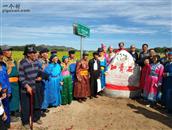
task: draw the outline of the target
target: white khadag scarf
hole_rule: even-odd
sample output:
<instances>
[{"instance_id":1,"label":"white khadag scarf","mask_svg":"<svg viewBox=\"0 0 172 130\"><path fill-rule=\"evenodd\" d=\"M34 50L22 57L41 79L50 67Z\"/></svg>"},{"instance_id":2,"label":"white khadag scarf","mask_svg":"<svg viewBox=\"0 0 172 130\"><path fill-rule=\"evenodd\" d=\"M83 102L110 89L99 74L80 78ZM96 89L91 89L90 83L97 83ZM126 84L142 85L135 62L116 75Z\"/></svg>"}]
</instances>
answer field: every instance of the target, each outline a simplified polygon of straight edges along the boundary
<instances>
[{"instance_id":1,"label":"white khadag scarf","mask_svg":"<svg viewBox=\"0 0 172 130\"><path fill-rule=\"evenodd\" d=\"M3 105L1 99L0 100L0 116L3 115L4 111Z\"/></svg>"}]
</instances>

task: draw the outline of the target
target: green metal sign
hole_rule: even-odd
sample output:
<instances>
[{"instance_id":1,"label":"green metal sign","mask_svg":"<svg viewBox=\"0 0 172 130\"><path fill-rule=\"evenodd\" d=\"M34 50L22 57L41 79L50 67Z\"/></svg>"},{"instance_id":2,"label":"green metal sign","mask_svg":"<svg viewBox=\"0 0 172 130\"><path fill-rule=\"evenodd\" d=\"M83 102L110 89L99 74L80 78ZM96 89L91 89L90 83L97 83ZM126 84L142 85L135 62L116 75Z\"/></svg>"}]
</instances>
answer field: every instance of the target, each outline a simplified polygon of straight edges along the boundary
<instances>
[{"instance_id":1,"label":"green metal sign","mask_svg":"<svg viewBox=\"0 0 172 130\"><path fill-rule=\"evenodd\" d=\"M90 35L90 29L87 27L83 25L79 24L75 24L73 25L74 33L74 34L84 37L89 37Z\"/></svg>"}]
</instances>

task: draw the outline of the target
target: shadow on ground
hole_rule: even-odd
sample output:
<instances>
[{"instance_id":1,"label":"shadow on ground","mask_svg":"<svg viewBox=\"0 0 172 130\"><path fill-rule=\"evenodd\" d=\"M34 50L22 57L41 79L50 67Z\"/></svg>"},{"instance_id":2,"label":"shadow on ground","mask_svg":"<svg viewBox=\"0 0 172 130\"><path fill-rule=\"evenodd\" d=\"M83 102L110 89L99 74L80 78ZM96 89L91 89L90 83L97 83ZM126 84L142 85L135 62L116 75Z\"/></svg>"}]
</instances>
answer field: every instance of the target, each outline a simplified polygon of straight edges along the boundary
<instances>
[{"instance_id":1,"label":"shadow on ground","mask_svg":"<svg viewBox=\"0 0 172 130\"><path fill-rule=\"evenodd\" d=\"M172 116L169 114L165 114L151 111L145 108L140 106L136 106L132 104L127 104L128 108L129 106L130 108L136 110L133 112L144 115L146 118L152 119L164 124L165 125L171 128L172 128Z\"/></svg>"}]
</instances>

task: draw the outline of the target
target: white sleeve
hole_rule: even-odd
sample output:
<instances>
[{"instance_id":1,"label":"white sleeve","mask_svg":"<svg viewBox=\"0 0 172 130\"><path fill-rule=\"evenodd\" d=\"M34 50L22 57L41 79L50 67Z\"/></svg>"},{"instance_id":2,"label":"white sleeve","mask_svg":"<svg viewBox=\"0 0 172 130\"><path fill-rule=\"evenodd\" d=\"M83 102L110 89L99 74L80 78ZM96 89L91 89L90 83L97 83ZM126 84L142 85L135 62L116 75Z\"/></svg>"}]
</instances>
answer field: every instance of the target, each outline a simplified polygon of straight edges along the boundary
<instances>
[{"instance_id":1,"label":"white sleeve","mask_svg":"<svg viewBox=\"0 0 172 130\"><path fill-rule=\"evenodd\" d=\"M1 99L0 100L0 116L3 115L4 111L3 105Z\"/></svg>"}]
</instances>

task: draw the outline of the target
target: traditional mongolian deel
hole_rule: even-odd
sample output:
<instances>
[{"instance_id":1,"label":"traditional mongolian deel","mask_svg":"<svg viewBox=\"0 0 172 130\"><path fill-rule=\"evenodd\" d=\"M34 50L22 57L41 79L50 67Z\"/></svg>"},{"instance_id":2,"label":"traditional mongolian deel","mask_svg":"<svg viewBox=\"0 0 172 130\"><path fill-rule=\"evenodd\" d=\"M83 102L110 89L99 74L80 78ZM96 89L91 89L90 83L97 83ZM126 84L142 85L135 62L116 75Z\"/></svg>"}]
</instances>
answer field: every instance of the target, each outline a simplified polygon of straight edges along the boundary
<instances>
[{"instance_id":1,"label":"traditional mongolian deel","mask_svg":"<svg viewBox=\"0 0 172 130\"><path fill-rule=\"evenodd\" d=\"M6 95L11 94L12 91L11 88L9 81L9 80L6 67L2 64L4 63L0 63L0 84L2 88L2 93L6 93ZM2 100L3 106L4 106L4 110L7 116L7 120L5 121L6 125L10 125L10 114L9 103L9 99L7 96L6 98Z\"/></svg>"},{"instance_id":2,"label":"traditional mongolian deel","mask_svg":"<svg viewBox=\"0 0 172 130\"><path fill-rule=\"evenodd\" d=\"M120 50L122 51L117 52L114 58L107 68L106 83L105 93L110 96L117 97L132 97L139 96L140 90L139 86L140 76L140 67L137 65L135 63L132 56L125 50Z\"/></svg>"},{"instance_id":3,"label":"traditional mongolian deel","mask_svg":"<svg viewBox=\"0 0 172 130\"><path fill-rule=\"evenodd\" d=\"M49 85L48 91L47 89L49 95L48 98L48 104L51 106L57 107L57 106L61 105L61 93L62 87L60 83L61 82L63 81L61 73L61 67L58 63L54 64L56 63L48 63L50 64L46 67L48 68L45 68L45 73L49 74L49 78L48 87Z\"/></svg>"},{"instance_id":4,"label":"traditional mongolian deel","mask_svg":"<svg viewBox=\"0 0 172 130\"><path fill-rule=\"evenodd\" d=\"M7 67L8 77L9 75L9 80L12 92L12 95L9 100L10 111L19 111L19 103L20 105L19 98L20 100L19 96L19 92L18 75L17 64L15 60L14 62L14 60L10 58L4 57L4 59L3 60Z\"/></svg>"},{"instance_id":5,"label":"traditional mongolian deel","mask_svg":"<svg viewBox=\"0 0 172 130\"><path fill-rule=\"evenodd\" d=\"M69 66L64 63L61 64L62 68L62 73L63 81L63 85L61 93L62 101L62 105L70 104L72 102L73 96L73 91L72 80L72 76L70 75Z\"/></svg>"}]
</instances>

